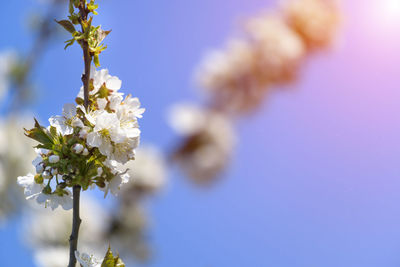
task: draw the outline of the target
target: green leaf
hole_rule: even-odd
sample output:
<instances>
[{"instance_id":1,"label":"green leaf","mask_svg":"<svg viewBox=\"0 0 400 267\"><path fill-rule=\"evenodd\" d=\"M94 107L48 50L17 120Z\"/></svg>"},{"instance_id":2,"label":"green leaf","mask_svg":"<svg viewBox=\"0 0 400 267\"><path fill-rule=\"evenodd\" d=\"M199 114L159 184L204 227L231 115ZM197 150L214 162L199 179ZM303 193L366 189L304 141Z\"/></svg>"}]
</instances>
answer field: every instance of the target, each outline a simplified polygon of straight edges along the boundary
<instances>
[{"instance_id":1,"label":"green leaf","mask_svg":"<svg viewBox=\"0 0 400 267\"><path fill-rule=\"evenodd\" d=\"M120 256L114 257L112 252L110 246L107 251L104 259L101 265L101 267L125 267L125 265L121 259L118 257Z\"/></svg>"},{"instance_id":2,"label":"green leaf","mask_svg":"<svg viewBox=\"0 0 400 267\"><path fill-rule=\"evenodd\" d=\"M74 33L76 31L74 26L71 21L67 20L59 20L61 21L54 20L59 24L66 30L71 33Z\"/></svg>"},{"instance_id":3,"label":"green leaf","mask_svg":"<svg viewBox=\"0 0 400 267\"><path fill-rule=\"evenodd\" d=\"M57 131L55 127L51 126L50 129L50 134L52 135L53 139L57 138L58 136L58 135Z\"/></svg>"},{"instance_id":4,"label":"green leaf","mask_svg":"<svg viewBox=\"0 0 400 267\"><path fill-rule=\"evenodd\" d=\"M25 135L37 141L46 147L50 147L52 146L54 142L51 136L50 136L45 132L43 127L41 126L40 125L36 119L34 119L35 121L35 126L34 128L30 130L24 129L25 131Z\"/></svg>"}]
</instances>

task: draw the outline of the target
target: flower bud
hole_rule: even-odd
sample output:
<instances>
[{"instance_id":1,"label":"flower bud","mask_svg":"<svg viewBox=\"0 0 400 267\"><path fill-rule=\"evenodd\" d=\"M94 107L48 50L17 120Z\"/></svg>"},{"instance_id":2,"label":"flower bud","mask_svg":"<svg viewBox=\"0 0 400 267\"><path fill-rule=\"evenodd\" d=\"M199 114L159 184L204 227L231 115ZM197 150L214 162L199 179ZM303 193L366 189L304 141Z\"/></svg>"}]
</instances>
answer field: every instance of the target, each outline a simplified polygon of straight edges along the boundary
<instances>
[{"instance_id":1,"label":"flower bud","mask_svg":"<svg viewBox=\"0 0 400 267\"><path fill-rule=\"evenodd\" d=\"M104 188L106 186L105 183L106 182L99 181L95 183L97 184L96 185L101 188Z\"/></svg>"},{"instance_id":2,"label":"flower bud","mask_svg":"<svg viewBox=\"0 0 400 267\"><path fill-rule=\"evenodd\" d=\"M82 153L82 155L86 156L89 155L89 152L87 148L85 148Z\"/></svg>"},{"instance_id":3,"label":"flower bud","mask_svg":"<svg viewBox=\"0 0 400 267\"><path fill-rule=\"evenodd\" d=\"M57 188L64 189L68 186L67 185L65 182L63 182L59 184L58 183Z\"/></svg>"},{"instance_id":4,"label":"flower bud","mask_svg":"<svg viewBox=\"0 0 400 267\"><path fill-rule=\"evenodd\" d=\"M53 175L57 175L58 173L58 169L57 168L53 168L52 170L51 168L51 174Z\"/></svg>"},{"instance_id":5,"label":"flower bud","mask_svg":"<svg viewBox=\"0 0 400 267\"><path fill-rule=\"evenodd\" d=\"M97 170L98 177L99 175L100 177L103 173L103 171L102 167L98 167Z\"/></svg>"},{"instance_id":6,"label":"flower bud","mask_svg":"<svg viewBox=\"0 0 400 267\"><path fill-rule=\"evenodd\" d=\"M49 158L49 162L51 163L55 163L59 162L60 159L58 155L51 155Z\"/></svg>"},{"instance_id":7,"label":"flower bud","mask_svg":"<svg viewBox=\"0 0 400 267\"><path fill-rule=\"evenodd\" d=\"M69 173L73 173L74 171L74 169L72 165L68 165L67 168L67 169Z\"/></svg>"},{"instance_id":8,"label":"flower bud","mask_svg":"<svg viewBox=\"0 0 400 267\"><path fill-rule=\"evenodd\" d=\"M41 174L44 170L44 166L41 162L40 164L36 165L35 169L36 167L36 173Z\"/></svg>"},{"instance_id":9,"label":"flower bud","mask_svg":"<svg viewBox=\"0 0 400 267\"><path fill-rule=\"evenodd\" d=\"M84 103L84 99L77 97L75 100L78 105L83 105Z\"/></svg>"},{"instance_id":10,"label":"flower bud","mask_svg":"<svg viewBox=\"0 0 400 267\"><path fill-rule=\"evenodd\" d=\"M50 186L48 185L41 191L45 194L51 194L51 190L52 191Z\"/></svg>"},{"instance_id":11,"label":"flower bud","mask_svg":"<svg viewBox=\"0 0 400 267\"><path fill-rule=\"evenodd\" d=\"M43 175L38 174L34 176L34 179L35 183L40 184L42 184L44 180L42 176Z\"/></svg>"},{"instance_id":12,"label":"flower bud","mask_svg":"<svg viewBox=\"0 0 400 267\"><path fill-rule=\"evenodd\" d=\"M64 176L64 178L63 178L67 186L72 186L73 185L72 180L73 179L69 176Z\"/></svg>"},{"instance_id":13,"label":"flower bud","mask_svg":"<svg viewBox=\"0 0 400 267\"><path fill-rule=\"evenodd\" d=\"M81 129L79 133L79 137L82 139L86 139L86 138L88 134L87 130L84 128L82 129Z\"/></svg>"},{"instance_id":14,"label":"flower bud","mask_svg":"<svg viewBox=\"0 0 400 267\"><path fill-rule=\"evenodd\" d=\"M50 179L52 177L50 172L48 171L44 171L42 175L44 179Z\"/></svg>"},{"instance_id":15,"label":"flower bud","mask_svg":"<svg viewBox=\"0 0 400 267\"><path fill-rule=\"evenodd\" d=\"M84 146L82 144L76 143L76 144L72 146L72 151L77 154L79 154L84 150Z\"/></svg>"}]
</instances>

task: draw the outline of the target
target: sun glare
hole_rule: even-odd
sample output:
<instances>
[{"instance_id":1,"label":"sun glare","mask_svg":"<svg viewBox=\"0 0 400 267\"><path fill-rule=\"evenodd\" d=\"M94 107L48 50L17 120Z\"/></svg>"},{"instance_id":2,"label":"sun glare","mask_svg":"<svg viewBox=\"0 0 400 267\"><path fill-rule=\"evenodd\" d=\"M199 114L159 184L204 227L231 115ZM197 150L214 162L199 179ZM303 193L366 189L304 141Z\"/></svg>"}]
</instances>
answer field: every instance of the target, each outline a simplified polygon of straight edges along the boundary
<instances>
[{"instance_id":1,"label":"sun glare","mask_svg":"<svg viewBox=\"0 0 400 267\"><path fill-rule=\"evenodd\" d=\"M377 4L381 6L380 9L382 20L383 22L388 23L393 23L400 24L400 0L380 0L382 1L377 1Z\"/></svg>"}]
</instances>

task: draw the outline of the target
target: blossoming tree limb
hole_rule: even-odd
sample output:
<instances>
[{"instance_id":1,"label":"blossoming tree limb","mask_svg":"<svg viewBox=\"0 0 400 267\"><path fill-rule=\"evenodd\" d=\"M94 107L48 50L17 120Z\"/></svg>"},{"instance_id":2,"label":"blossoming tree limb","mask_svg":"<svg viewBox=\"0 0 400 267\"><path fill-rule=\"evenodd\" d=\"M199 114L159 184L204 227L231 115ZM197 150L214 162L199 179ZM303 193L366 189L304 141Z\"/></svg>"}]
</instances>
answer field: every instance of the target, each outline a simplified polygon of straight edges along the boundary
<instances>
[{"instance_id":1,"label":"blossoming tree limb","mask_svg":"<svg viewBox=\"0 0 400 267\"><path fill-rule=\"evenodd\" d=\"M81 221L79 211L80 192L97 187L104 191L106 196L109 191L117 195L121 186L129 182L130 176L127 163L135 158L135 150L139 144L140 133L138 121L144 111L140 106L139 100L128 95L124 99L123 94L117 91L121 88L121 81L116 77L109 75L108 70L97 71L92 62L99 67L99 55L106 47L101 43L110 31L104 31L98 26L92 26L93 17L89 14L97 14L95 0L70 0L68 20L56 21L72 34L72 39L67 41L67 47L76 41L82 47L84 58L85 70L82 76L83 85L76 99L76 104L65 104L62 116L54 116L49 119L50 127L42 127L36 119L34 128L26 131L26 135L40 143L36 147L38 157L33 161L36 171L36 175L29 174L18 178L18 183L25 188L24 192L27 199L33 199L54 209L61 205L65 210L73 208L73 219L72 232L69 240L70 248L69 267L75 267L77 258L80 262L88 260L87 266L98 266L92 262L92 257L80 257L77 251L79 229ZM123 266L120 260L115 260L115 265L109 265L106 257L101 265L106 267ZM81 31L75 30L75 25L81 25Z\"/></svg>"},{"instance_id":2,"label":"blossoming tree limb","mask_svg":"<svg viewBox=\"0 0 400 267\"><path fill-rule=\"evenodd\" d=\"M69 267L74 267L76 263L75 251L77 251L78 238L81 221L79 213L80 213L79 208L81 186L76 184L73 188L73 220L72 231L69 240L70 244L70 248ZM80 42L83 52L85 71L82 76L82 80L84 88L84 106L87 111L89 104L89 90L90 74L92 58L90 54L89 49L88 41L83 38ZM86 0L74 1L70 0L70 18L74 19L76 24L76 17L77 17L83 33L86 33L88 28L88 23L87 19L90 11L86 5ZM79 7L79 12L78 16L74 12L74 7ZM68 26L72 26L71 30L74 29L72 33L74 34L75 30L74 26L70 25ZM62 22L59 22L62 26ZM68 27L65 28L68 30Z\"/></svg>"}]
</instances>

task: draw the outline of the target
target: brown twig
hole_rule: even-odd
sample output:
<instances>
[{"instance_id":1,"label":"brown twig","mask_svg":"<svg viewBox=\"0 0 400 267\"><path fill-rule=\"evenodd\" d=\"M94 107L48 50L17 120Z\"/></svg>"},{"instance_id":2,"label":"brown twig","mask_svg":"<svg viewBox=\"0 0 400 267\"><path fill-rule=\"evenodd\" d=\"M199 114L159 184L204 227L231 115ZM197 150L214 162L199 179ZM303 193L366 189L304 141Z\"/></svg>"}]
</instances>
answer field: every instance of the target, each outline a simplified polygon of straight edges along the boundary
<instances>
[{"instance_id":1,"label":"brown twig","mask_svg":"<svg viewBox=\"0 0 400 267\"><path fill-rule=\"evenodd\" d=\"M70 254L69 263L68 267L76 267L76 261L75 252L77 248L79 233L79 229L81 222L79 211L80 194L81 190L81 186L75 185L73 188L73 219L72 232L69 240L70 246ZM82 40L82 44L83 54L84 59L85 71L81 78L84 88L84 105L87 110L89 107L89 90L90 76L91 64L92 58L89 51L89 46L86 40ZM84 28L83 24L87 22L88 12L86 8L85 0L81 0L79 5L80 15L80 22L83 32Z\"/></svg>"},{"instance_id":2,"label":"brown twig","mask_svg":"<svg viewBox=\"0 0 400 267\"><path fill-rule=\"evenodd\" d=\"M73 189L73 220L72 233L71 233L69 241L70 245L70 254L68 267L75 267L76 265L76 261L75 252L77 249L78 240L79 232L81 221L79 213L80 207L79 208L80 199L80 195L81 187L79 186L74 186Z\"/></svg>"}]
</instances>

